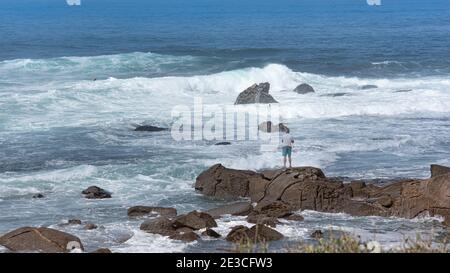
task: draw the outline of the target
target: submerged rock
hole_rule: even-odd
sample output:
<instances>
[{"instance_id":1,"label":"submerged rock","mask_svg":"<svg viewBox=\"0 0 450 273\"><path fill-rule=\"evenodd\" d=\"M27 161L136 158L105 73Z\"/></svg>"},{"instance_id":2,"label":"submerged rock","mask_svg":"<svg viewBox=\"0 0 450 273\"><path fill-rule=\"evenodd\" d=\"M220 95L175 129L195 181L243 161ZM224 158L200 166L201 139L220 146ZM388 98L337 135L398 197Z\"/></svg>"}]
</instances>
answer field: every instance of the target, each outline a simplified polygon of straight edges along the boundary
<instances>
[{"instance_id":1,"label":"submerged rock","mask_svg":"<svg viewBox=\"0 0 450 273\"><path fill-rule=\"evenodd\" d=\"M108 254L113 252L110 250L110 249L106 248L100 248L96 250L89 253L99 253Z\"/></svg>"},{"instance_id":2,"label":"submerged rock","mask_svg":"<svg viewBox=\"0 0 450 273\"><path fill-rule=\"evenodd\" d=\"M195 241L199 239L199 236L195 233L192 230L191 232L181 233L174 234L168 237L170 238L170 239L183 241L184 242L190 242Z\"/></svg>"},{"instance_id":3,"label":"submerged rock","mask_svg":"<svg viewBox=\"0 0 450 273\"><path fill-rule=\"evenodd\" d=\"M360 87L361 90L365 90L378 88L378 86L376 85L364 85Z\"/></svg>"},{"instance_id":4,"label":"submerged rock","mask_svg":"<svg viewBox=\"0 0 450 273\"><path fill-rule=\"evenodd\" d=\"M35 194L31 197L37 199L44 198L44 195L40 193L36 194Z\"/></svg>"},{"instance_id":5,"label":"submerged rock","mask_svg":"<svg viewBox=\"0 0 450 273\"><path fill-rule=\"evenodd\" d=\"M136 206L129 208L127 211L127 215L130 217L136 217L150 215L156 215L169 217L175 217L177 214L177 210L174 208L161 207L145 206Z\"/></svg>"},{"instance_id":6,"label":"submerged rock","mask_svg":"<svg viewBox=\"0 0 450 273\"><path fill-rule=\"evenodd\" d=\"M207 236L214 238L219 238L222 236L214 230L209 228L207 228L203 233L202 231L202 235Z\"/></svg>"},{"instance_id":7,"label":"submerged rock","mask_svg":"<svg viewBox=\"0 0 450 273\"><path fill-rule=\"evenodd\" d=\"M313 87L308 84L304 83L298 85L293 91L299 94L301 94L314 93L315 91Z\"/></svg>"},{"instance_id":8,"label":"submerged rock","mask_svg":"<svg viewBox=\"0 0 450 273\"><path fill-rule=\"evenodd\" d=\"M430 167L431 176L432 178L448 173L450 173L450 167L442 166L443 165L432 164Z\"/></svg>"},{"instance_id":9,"label":"submerged rock","mask_svg":"<svg viewBox=\"0 0 450 273\"><path fill-rule=\"evenodd\" d=\"M70 225L81 225L82 223L82 221L78 219L72 219L68 220L67 224Z\"/></svg>"},{"instance_id":10,"label":"submerged rock","mask_svg":"<svg viewBox=\"0 0 450 273\"><path fill-rule=\"evenodd\" d=\"M269 93L270 85L267 81L266 83L255 84L251 86L239 94L235 102L235 105L242 104L265 103L263 104L273 103L277 103L277 102Z\"/></svg>"},{"instance_id":11,"label":"submerged rock","mask_svg":"<svg viewBox=\"0 0 450 273\"><path fill-rule=\"evenodd\" d=\"M92 223L86 223L84 227L84 229L89 230L97 229L98 227L98 226Z\"/></svg>"},{"instance_id":12,"label":"submerged rock","mask_svg":"<svg viewBox=\"0 0 450 273\"><path fill-rule=\"evenodd\" d=\"M48 253L67 252L77 249L84 250L84 248L79 238L73 235L53 229L41 227L40 228L28 227L24 227L12 231L0 237L0 245L1 245L12 251L23 252L44 252Z\"/></svg>"},{"instance_id":13,"label":"submerged rock","mask_svg":"<svg viewBox=\"0 0 450 273\"><path fill-rule=\"evenodd\" d=\"M217 146L227 145L231 145L231 143L229 142L220 142L213 144Z\"/></svg>"},{"instance_id":14,"label":"submerged rock","mask_svg":"<svg viewBox=\"0 0 450 273\"><path fill-rule=\"evenodd\" d=\"M143 132L156 132L168 130L168 128L163 128L150 125L140 125L142 126L137 126L134 130L134 131Z\"/></svg>"},{"instance_id":15,"label":"submerged rock","mask_svg":"<svg viewBox=\"0 0 450 273\"><path fill-rule=\"evenodd\" d=\"M86 189L82 191L82 195L83 193L87 199L98 199L111 198L111 193L99 187L95 186L91 186Z\"/></svg>"}]
</instances>

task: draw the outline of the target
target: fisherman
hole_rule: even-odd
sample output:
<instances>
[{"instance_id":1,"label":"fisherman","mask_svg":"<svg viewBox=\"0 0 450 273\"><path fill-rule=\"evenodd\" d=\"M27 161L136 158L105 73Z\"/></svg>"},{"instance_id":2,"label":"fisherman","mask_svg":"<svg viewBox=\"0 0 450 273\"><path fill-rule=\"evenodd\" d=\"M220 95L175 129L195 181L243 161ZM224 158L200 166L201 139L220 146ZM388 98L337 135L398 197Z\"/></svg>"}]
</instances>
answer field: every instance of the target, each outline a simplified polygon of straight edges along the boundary
<instances>
[{"instance_id":1,"label":"fisherman","mask_svg":"<svg viewBox=\"0 0 450 273\"><path fill-rule=\"evenodd\" d=\"M291 157L293 144L294 142L294 138L291 136L290 131L288 128L283 129L284 133L281 139L282 152L283 160L283 164L284 168L286 168L286 164L287 158L288 156L289 162L289 168L292 168L292 162Z\"/></svg>"}]
</instances>

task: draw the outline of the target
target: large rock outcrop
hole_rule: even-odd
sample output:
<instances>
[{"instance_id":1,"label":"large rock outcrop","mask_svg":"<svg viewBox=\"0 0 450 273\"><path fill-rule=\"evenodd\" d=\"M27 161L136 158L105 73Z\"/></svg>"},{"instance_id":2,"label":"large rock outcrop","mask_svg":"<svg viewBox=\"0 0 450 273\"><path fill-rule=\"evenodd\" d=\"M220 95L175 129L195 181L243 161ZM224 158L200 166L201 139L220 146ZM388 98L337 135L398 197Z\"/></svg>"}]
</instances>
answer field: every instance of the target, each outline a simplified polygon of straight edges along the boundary
<instances>
[{"instance_id":1,"label":"large rock outcrop","mask_svg":"<svg viewBox=\"0 0 450 273\"><path fill-rule=\"evenodd\" d=\"M430 167L431 177L434 178L434 177L448 173L450 173L450 167L442 166L443 165L432 164Z\"/></svg>"},{"instance_id":2,"label":"large rock outcrop","mask_svg":"<svg viewBox=\"0 0 450 273\"><path fill-rule=\"evenodd\" d=\"M38 228L32 227L23 227L12 231L0 237L0 245L1 245L12 251L19 252L39 252L52 253L69 252L75 249L85 250L79 238L73 235L64 232L49 228L42 227Z\"/></svg>"},{"instance_id":3,"label":"large rock outcrop","mask_svg":"<svg viewBox=\"0 0 450 273\"><path fill-rule=\"evenodd\" d=\"M204 172L197 178L196 189L207 195L221 198L225 197L230 198L250 197L251 201L258 203L249 217L252 222L266 221L276 224L276 219L286 217L294 210L312 210L324 212L343 212L356 216L394 216L408 218L413 218L426 213L443 216L445 225L450 222L450 173L441 174L427 180L409 179L394 182L386 186L380 187L359 181L344 183L336 179L327 178L320 169L312 167L303 167L284 170L267 171L259 173L229 169L219 165L215 165Z\"/></svg>"},{"instance_id":4,"label":"large rock outcrop","mask_svg":"<svg viewBox=\"0 0 450 273\"><path fill-rule=\"evenodd\" d=\"M270 85L268 82L264 82L266 83L255 84L249 87L245 90L239 94L235 102L235 105L240 104L246 104L261 103L265 104L272 103L277 103L277 102L269 93Z\"/></svg>"}]
</instances>

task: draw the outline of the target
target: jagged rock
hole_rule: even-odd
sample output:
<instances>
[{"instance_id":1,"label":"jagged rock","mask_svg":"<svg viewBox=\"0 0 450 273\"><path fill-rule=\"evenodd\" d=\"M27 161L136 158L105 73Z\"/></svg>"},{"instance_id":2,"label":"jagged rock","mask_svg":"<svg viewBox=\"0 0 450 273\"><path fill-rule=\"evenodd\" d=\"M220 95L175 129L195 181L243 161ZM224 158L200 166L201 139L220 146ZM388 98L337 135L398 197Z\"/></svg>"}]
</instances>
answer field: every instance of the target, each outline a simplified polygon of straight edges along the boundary
<instances>
[{"instance_id":1,"label":"jagged rock","mask_svg":"<svg viewBox=\"0 0 450 273\"><path fill-rule=\"evenodd\" d=\"M248 215L253 209L253 208L250 203L246 202L238 202L240 203L229 204L231 205L226 205L206 211L211 216L216 219L219 218L224 215L228 214L238 216Z\"/></svg>"},{"instance_id":2,"label":"jagged rock","mask_svg":"<svg viewBox=\"0 0 450 273\"><path fill-rule=\"evenodd\" d=\"M156 215L170 217L168 218L175 217L177 214L177 210L174 208L161 207L145 206L136 206L129 208L127 211L127 215L130 217L136 217L150 215Z\"/></svg>"},{"instance_id":3,"label":"jagged rock","mask_svg":"<svg viewBox=\"0 0 450 273\"><path fill-rule=\"evenodd\" d=\"M312 238L317 239L323 238L323 232L320 230L315 230L311 235Z\"/></svg>"},{"instance_id":4,"label":"jagged rock","mask_svg":"<svg viewBox=\"0 0 450 273\"><path fill-rule=\"evenodd\" d=\"M193 211L189 213L184 215L179 216L175 219L173 223L173 227L177 228L186 227L196 230L197 230L205 228L217 227L217 223L216 222L212 216L206 213L202 212Z\"/></svg>"},{"instance_id":5,"label":"jagged rock","mask_svg":"<svg viewBox=\"0 0 450 273\"><path fill-rule=\"evenodd\" d=\"M96 250L89 253L97 253L108 254L113 252L110 250L110 249L106 248L100 248Z\"/></svg>"},{"instance_id":6,"label":"jagged rock","mask_svg":"<svg viewBox=\"0 0 450 273\"><path fill-rule=\"evenodd\" d=\"M301 94L314 93L315 91L313 87L308 84L304 83L299 85L293 90L293 91L299 94Z\"/></svg>"},{"instance_id":7,"label":"jagged rock","mask_svg":"<svg viewBox=\"0 0 450 273\"><path fill-rule=\"evenodd\" d=\"M277 101L269 94L270 84L266 82L266 83L255 84L251 86L239 94L235 102L235 105L240 104L266 103L277 103Z\"/></svg>"},{"instance_id":8,"label":"jagged rock","mask_svg":"<svg viewBox=\"0 0 450 273\"><path fill-rule=\"evenodd\" d=\"M227 236L225 240L237 243L255 242L258 243L283 239L283 235L277 231L271 228L261 224L257 224L250 228L243 226L237 226L233 228Z\"/></svg>"},{"instance_id":9,"label":"jagged rock","mask_svg":"<svg viewBox=\"0 0 450 273\"><path fill-rule=\"evenodd\" d=\"M140 126L137 126L134 130L134 131L145 132L156 132L168 130L167 128L162 128L150 125L144 125Z\"/></svg>"},{"instance_id":10,"label":"jagged rock","mask_svg":"<svg viewBox=\"0 0 450 273\"><path fill-rule=\"evenodd\" d=\"M195 189L205 195L222 198L249 197L249 184L254 182L263 180L262 176L252 171L246 171L230 169L226 168L220 164L216 164L200 174L196 180Z\"/></svg>"},{"instance_id":11,"label":"jagged rock","mask_svg":"<svg viewBox=\"0 0 450 273\"><path fill-rule=\"evenodd\" d=\"M202 231L202 235L207 236L214 238L219 238L222 236L214 230L209 228L207 228L203 233Z\"/></svg>"},{"instance_id":12,"label":"jagged rock","mask_svg":"<svg viewBox=\"0 0 450 273\"><path fill-rule=\"evenodd\" d=\"M274 124L270 121L265 121L267 122L263 122L258 125L258 130L269 133L280 132L285 132L290 129L285 125L282 123L280 123L276 125Z\"/></svg>"},{"instance_id":13,"label":"jagged rock","mask_svg":"<svg viewBox=\"0 0 450 273\"><path fill-rule=\"evenodd\" d=\"M140 229L146 232L150 233L159 234L165 236L170 236L176 234L177 234L176 228L174 226L174 221L162 216L162 217L155 218L153 219L149 219L145 221L141 224Z\"/></svg>"},{"instance_id":14,"label":"jagged rock","mask_svg":"<svg viewBox=\"0 0 450 273\"><path fill-rule=\"evenodd\" d=\"M84 250L83 246L79 238L73 235L53 229L41 227L40 228L28 227L23 227L12 231L0 237L0 245L1 245L12 251L23 252L44 252L48 253L67 252L76 249Z\"/></svg>"},{"instance_id":15,"label":"jagged rock","mask_svg":"<svg viewBox=\"0 0 450 273\"><path fill-rule=\"evenodd\" d=\"M95 186L91 186L86 189L82 191L82 195L83 193L87 199L96 199L111 198L111 194L107 191L99 187Z\"/></svg>"},{"instance_id":16,"label":"jagged rock","mask_svg":"<svg viewBox=\"0 0 450 273\"><path fill-rule=\"evenodd\" d=\"M378 88L378 86L376 85L364 85L360 87L361 90L365 90Z\"/></svg>"},{"instance_id":17,"label":"jagged rock","mask_svg":"<svg viewBox=\"0 0 450 273\"><path fill-rule=\"evenodd\" d=\"M432 164L430 167L431 177L433 178L435 177L443 174L450 173L450 167L442 166L443 165Z\"/></svg>"}]
</instances>

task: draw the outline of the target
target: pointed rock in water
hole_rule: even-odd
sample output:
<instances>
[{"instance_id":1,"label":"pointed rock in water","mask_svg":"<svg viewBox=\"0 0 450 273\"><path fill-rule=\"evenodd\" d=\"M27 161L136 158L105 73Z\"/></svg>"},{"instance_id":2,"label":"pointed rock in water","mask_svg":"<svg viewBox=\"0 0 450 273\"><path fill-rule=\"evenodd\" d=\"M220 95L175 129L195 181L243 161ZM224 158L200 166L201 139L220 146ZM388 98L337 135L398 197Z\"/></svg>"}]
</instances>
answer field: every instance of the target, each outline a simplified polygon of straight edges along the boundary
<instances>
[{"instance_id":1,"label":"pointed rock in water","mask_svg":"<svg viewBox=\"0 0 450 273\"><path fill-rule=\"evenodd\" d=\"M323 234L324 235L322 231L320 230L315 230L311 235L312 238L318 239L323 238Z\"/></svg>"},{"instance_id":2,"label":"pointed rock in water","mask_svg":"<svg viewBox=\"0 0 450 273\"><path fill-rule=\"evenodd\" d=\"M44 195L40 193L36 194L35 194L31 197L37 199L44 198Z\"/></svg>"},{"instance_id":3,"label":"pointed rock in water","mask_svg":"<svg viewBox=\"0 0 450 273\"><path fill-rule=\"evenodd\" d=\"M214 230L209 228L207 228L203 233L202 231L202 235L207 236L214 238L219 238L222 236Z\"/></svg>"},{"instance_id":4,"label":"pointed rock in water","mask_svg":"<svg viewBox=\"0 0 450 273\"><path fill-rule=\"evenodd\" d=\"M85 250L79 238L73 235L53 229L41 227L42 228L24 227L12 231L0 237L0 244L12 251L25 252L43 252L48 253L69 252L75 249Z\"/></svg>"},{"instance_id":5,"label":"pointed rock in water","mask_svg":"<svg viewBox=\"0 0 450 273\"><path fill-rule=\"evenodd\" d=\"M142 206L136 206L129 208L127 211L127 215L130 217L136 217L150 215L156 215L170 217L168 218L175 217L177 214L177 210L174 208L162 207Z\"/></svg>"},{"instance_id":6,"label":"pointed rock in water","mask_svg":"<svg viewBox=\"0 0 450 273\"><path fill-rule=\"evenodd\" d=\"M265 104L274 103L278 103L269 93L270 85L268 82L264 82L266 83L255 84L251 86L239 94L235 102L235 105L242 104L264 103Z\"/></svg>"},{"instance_id":7,"label":"pointed rock in water","mask_svg":"<svg viewBox=\"0 0 450 273\"><path fill-rule=\"evenodd\" d=\"M304 83L299 85L293 90L293 91L299 94L301 94L314 93L315 91L313 87L308 84Z\"/></svg>"},{"instance_id":8,"label":"pointed rock in water","mask_svg":"<svg viewBox=\"0 0 450 273\"><path fill-rule=\"evenodd\" d=\"M134 131L145 132L156 132L168 130L168 128L162 128L150 125L140 125L142 126L137 126L134 130Z\"/></svg>"},{"instance_id":9,"label":"pointed rock in water","mask_svg":"<svg viewBox=\"0 0 450 273\"><path fill-rule=\"evenodd\" d=\"M433 178L437 176L444 175L442 174L450 173L450 167L442 166L443 165L432 164L430 167L431 177Z\"/></svg>"},{"instance_id":10,"label":"pointed rock in water","mask_svg":"<svg viewBox=\"0 0 450 273\"><path fill-rule=\"evenodd\" d=\"M111 194L105 190L99 187L95 186L91 186L86 189L82 191L82 195L83 193L87 199L96 199L111 198Z\"/></svg>"}]
</instances>

